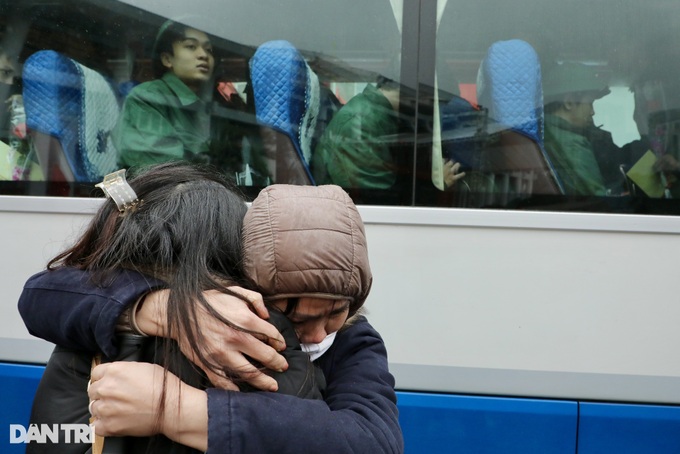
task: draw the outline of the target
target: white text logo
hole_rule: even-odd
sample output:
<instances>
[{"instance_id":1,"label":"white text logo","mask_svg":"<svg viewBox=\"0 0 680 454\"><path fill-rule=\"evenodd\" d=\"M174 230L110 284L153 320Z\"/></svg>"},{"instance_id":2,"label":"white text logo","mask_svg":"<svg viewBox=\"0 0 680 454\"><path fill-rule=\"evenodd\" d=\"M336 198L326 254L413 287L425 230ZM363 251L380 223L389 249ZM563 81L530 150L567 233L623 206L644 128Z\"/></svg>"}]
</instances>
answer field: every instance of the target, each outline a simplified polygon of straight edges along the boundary
<instances>
[{"instance_id":1,"label":"white text logo","mask_svg":"<svg viewBox=\"0 0 680 454\"><path fill-rule=\"evenodd\" d=\"M32 424L27 428L19 424L10 424L10 431L9 436L11 444L26 443L47 443L48 441L52 443L92 443L94 432L94 428L87 424Z\"/></svg>"}]
</instances>

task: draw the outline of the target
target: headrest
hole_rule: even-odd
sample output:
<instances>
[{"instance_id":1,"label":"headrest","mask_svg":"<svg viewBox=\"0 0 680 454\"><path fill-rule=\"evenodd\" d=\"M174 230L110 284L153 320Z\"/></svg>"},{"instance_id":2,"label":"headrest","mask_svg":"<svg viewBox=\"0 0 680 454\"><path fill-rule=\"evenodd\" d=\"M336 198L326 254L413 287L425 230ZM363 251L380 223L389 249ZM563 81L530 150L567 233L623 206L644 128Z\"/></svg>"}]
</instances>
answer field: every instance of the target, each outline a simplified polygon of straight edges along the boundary
<instances>
[{"instance_id":1,"label":"headrest","mask_svg":"<svg viewBox=\"0 0 680 454\"><path fill-rule=\"evenodd\" d=\"M34 54L25 62L23 72L23 94L28 128L56 137L61 143L66 159L72 170L76 181L99 181L103 176L117 169L117 153L111 142L109 135L116 123L119 112L118 100L110 84L98 73L54 51L41 51Z\"/></svg>"},{"instance_id":2,"label":"headrest","mask_svg":"<svg viewBox=\"0 0 680 454\"><path fill-rule=\"evenodd\" d=\"M478 74L477 88L479 106L489 108L489 116L498 122L526 135L542 144L543 98L541 84L541 69L538 57L532 46L523 40L516 40L499 41L491 45L480 67Z\"/></svg>"},{"instance_id":3,"label":"headrest","mask_svg":"<svg viewBox=\"0 0 680 454\"><path fill-rule=\"evenodd\" d=\"M277 129L289 135L295 144L302 159L308 166L311 159L311 145L316 125L319 108L319 83L316 75L307 64L304 58L292 44L286 41L280 40L264 43L258 48L250 62L251 75L257 119L264 124Z\"/></svg>"}]
</instances>

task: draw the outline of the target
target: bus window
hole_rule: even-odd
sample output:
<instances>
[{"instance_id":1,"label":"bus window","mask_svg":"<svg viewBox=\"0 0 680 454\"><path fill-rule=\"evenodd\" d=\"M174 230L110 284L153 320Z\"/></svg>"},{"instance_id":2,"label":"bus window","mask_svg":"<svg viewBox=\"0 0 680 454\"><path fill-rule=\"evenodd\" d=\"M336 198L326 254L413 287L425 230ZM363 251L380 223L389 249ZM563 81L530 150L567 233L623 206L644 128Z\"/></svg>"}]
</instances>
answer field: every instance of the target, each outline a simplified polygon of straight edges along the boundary
<instances>
[{"instance_id":1,"label":"bus window","mask_svg":"<svg viewBox=\"0 0 680 454\"><path fill-rule=\"evenodd\" d=\"M679 88L674 75L678 61L674 47L663 43L674 42L674 9L662 2L645 3L605 1L595 4L587 2L486 2L482 4L455 0L439 0L437 14L436 63L439 86L442 73L457 84L457 96L479 110L473 126L463 121L446 123L447 100L440 101L443 117L433 138L433 151L421 150L419 161L432 160L433 173L437 163L433 156L456 159L467 167L466 175L447 202L448 206L593 211L627 211L644 204L646 210L667 214L678 212L672 200L678 165L675 146L669 136L669 117L677 106ZM669 163L663 173L658 162ZM429 204L424 194L422 204Z\"/></svg>"},{"instance_id":2,"label":"bus window","mask_svg":"<svg viewBox=\"0 0 680 454\"><path fill-rule=\"evenodd\" d=\"M357 8L344 2L301 0L244 2L203 0L199 9L183 2L64 0L45 3L0 1L0 76L11 73L0 86L0 99L9 109L0 109L0 195L92 196L92 185L112 169L138 167L172 159L215 165L250 197L270 183L339 184L360 204L422 206L457 208L676 214L680 187L680 155L677 130L680 102L676 65L674 18L679 12L661 0L642 5L632 1L519 2L444 0L414 4L400 0L375 1ZM174 50L198 60L196 76L184 72Z\"/></svg>"},{"instance_id":3,"label":"bus window","mask_svg":"<svg viewBox=\"0 0 680 454\"><path fill-rule=\"evenodd\" d=\"M12 112L2 117L0 191L5 194L90 196L92 185L113 169L139 167L167 160L183 159L216 166L251 195L271 183L315 184L336 183L369 203L410 204L412 155L395 160L394 137L414 132L409 118L399 119L399 102L401 1L375 2L357 9L340 3L299 0L292 2L265 1L246 5L240 2L203 1L199 11L183 2L109 2L61 0L47 4L3 4L4 17L0 23L0 43L6 51L8 65L16 61L16 76L2 101L15 94ZM380 123L367 130L341 127L335 116L351 116L356 104L362 117ZM382 94L386 87L392 87L388 97ZM371 94L380 99L372 106ZM355 124L369 124L360 117Z\"/></svg>"}]
</instances>

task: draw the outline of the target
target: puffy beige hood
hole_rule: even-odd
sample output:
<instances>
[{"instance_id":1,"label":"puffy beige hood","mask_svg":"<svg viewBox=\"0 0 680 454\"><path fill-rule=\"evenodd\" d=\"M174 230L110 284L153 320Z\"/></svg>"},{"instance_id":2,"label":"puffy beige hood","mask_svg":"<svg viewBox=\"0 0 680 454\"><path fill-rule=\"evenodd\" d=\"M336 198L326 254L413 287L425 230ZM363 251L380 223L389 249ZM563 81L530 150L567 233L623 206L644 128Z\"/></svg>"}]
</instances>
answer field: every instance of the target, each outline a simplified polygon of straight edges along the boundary
<instances>
[{"instance_id":1,"label":"puffy beige hood","mask_svg":"<svg viewBox=\"0 0 680 454\"><path fill-rule=\"evenodd\" d=\"M343 189L334 185L318 186L273 185L264 189L253 202L245 217L243 227L244 269L247 276L268 301L290 297L310 296L334 299L351 299L350 314L354 314L367 298L372 282L363 223L355 205Z\"/></svg>"}]
</instances>

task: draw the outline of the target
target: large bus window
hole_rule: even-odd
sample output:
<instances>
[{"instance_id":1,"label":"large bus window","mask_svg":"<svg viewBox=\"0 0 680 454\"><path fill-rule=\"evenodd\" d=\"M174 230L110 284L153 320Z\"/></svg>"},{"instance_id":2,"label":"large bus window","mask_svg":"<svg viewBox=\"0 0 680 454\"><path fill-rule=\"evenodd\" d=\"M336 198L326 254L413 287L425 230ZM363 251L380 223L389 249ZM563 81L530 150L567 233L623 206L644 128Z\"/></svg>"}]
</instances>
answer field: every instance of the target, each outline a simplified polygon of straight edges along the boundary
<instances>
[{"instance_id":1,"label":"large bus window","mask_svg":"<svg viewBox=\"0 0 680 454\"><path fill-rule=\"evenodd\" d=\"M401 1L372 2L355 9L340 2L316 2L312 0L244 2L202 1L199 6L185 2L114 2L62 0L55 2L2 2L0 70L9 77L0 94L10 109L0 117L0 191L4 194L90 196L93 184L105 174L119 168L137 168L168 160L188 160L216 166L251 195L271 183L313 184L338 183L369 203L410 204L410 180L413 158L394 160L391 139L410 125L398 116L401 38L399 30L402 12ZM337 113L352 118L352 108L360 115L355 124L376 123L367 131L332 122ZM405 199L397 195L403 183ZM373 107L371 96L379 100Z\"/></svg>"},{"instance_id":2,"label":"large bus window","mask_svg":"<svg viewBox=\"0 0 680 454\"><path fill-rule=\"evenodd\" d=\"M454 101L440 100L441 118L434 139L433 151L421 150L420 161L437 158L457 160L466 170L466 177L459 182L447 202L449 206L563 210L675 213L677 204L672 201L679 188L676 181L679 168L677 147L672 138L673 114L678 107L680 89L675 75L679 63L674 46L668 44L676 41L678 8L665 2L602 1L546 2L514 1L468 2L460 0L438 1L436 60L439 87L454 81ZM473 114L459 112L461 105ZM423 196L421 203L430 203Z\"/></svg>"},{"instance_id":3,"label":"large bus window","mask_svg":"<svg viewBox=\"0 0 680 454\"><path fill-rule=\"evenodd\" d=\"M12 2L0 0L0 100L6 108L0 109L0 195L92 196L92 186L111 170L139 167L168 160L187 160L216 166L251 196L270 183L339 184L359 203L460 208L677 214L680 191L680 153L677 134L680 103L675 50L677 8L660 0L644 3L617 0L562 2L440 0L436 2L373 1L359 7L342 2L305 0L244 2L204 0L195 5L187 2L73 0ZM198 62L187 69L183 55Z\"/></svg>"}]
</instances>

